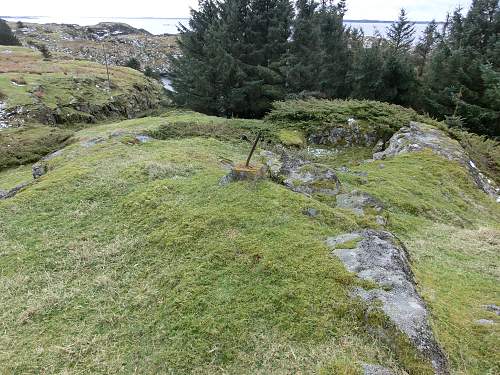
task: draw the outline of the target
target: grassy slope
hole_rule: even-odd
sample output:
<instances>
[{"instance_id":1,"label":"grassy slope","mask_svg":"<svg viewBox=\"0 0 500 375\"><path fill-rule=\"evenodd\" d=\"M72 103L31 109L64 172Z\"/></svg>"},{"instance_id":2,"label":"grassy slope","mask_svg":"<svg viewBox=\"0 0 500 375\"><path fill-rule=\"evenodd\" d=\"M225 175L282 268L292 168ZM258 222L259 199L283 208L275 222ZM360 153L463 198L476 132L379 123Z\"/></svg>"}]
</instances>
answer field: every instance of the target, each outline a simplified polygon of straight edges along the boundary
<instances>
[{"instance_id":1,"label":"grassy slope","mask_svg":"<svg viewBox=\"0 0 500 375\"><path fill-rule=\"evenodd\" d=\"M146 78L142 73L124 67L110 66L111 92L107 88L107 80L106 67L94 62L54 58L50 60L44 60L39 52L26 48L0 46L0 90L6 97L6 108L13 108L17 106L23 106L29 109L35 109L41 106L51 109L62 108L66 111L62 116L73 116L80 115L84 118L89 115L75 109L74 104L80 103L86 106L102 106L116 100L117 97L131 95L137 93L138 87L152 87L161 95L161 87L158 83Z\"/></svg>"},{"instance_id":2,"label":"grassy slope","mask_svg":"<svg viewBox=\"0 0 500 375\"><path fill-rule=\"evenodd\" d=\"M124 144L117 137L87 149L74 143L50 163L52 171L33 186L11 200L0 202L0 294L1 314L0 360L7 372L32 373L46 372L99 373L290 373L357 374L360 362L380 363L421 375L425 365L404 348L396 353L368 335L364 307L348 297L348 289L358 283L329 252L323 243L325 237L375 224L288 190L271 182L239 183L220 188L217 181L225 173L218 159L244 160L248 145L203 138L172 139L133 146ZM433 312L433 322L439 338L451 357L453 369L460 374L495 373L494 328L474 326L474 320L490 316L479 305L497 302L498 259L483 256L485 252L498 253L500 211L487 196L478 191L458 166L425 153L403 156L383 163L361 164L352 168L369 173L366 179L341 173L345 189L357 188L373 193L388 206L390 227L408 243L420 286ZM179 113L166 118L147 118L88 129L77 133L82 139L108 135L119 129L141 131L154 129L163 124L210 121L215 123L228 121ZM20 171L0 173L0 186L24 173ZM310 206L320 210L320 216L312 220L301 212Z\"/></svg>"}]
</instances>

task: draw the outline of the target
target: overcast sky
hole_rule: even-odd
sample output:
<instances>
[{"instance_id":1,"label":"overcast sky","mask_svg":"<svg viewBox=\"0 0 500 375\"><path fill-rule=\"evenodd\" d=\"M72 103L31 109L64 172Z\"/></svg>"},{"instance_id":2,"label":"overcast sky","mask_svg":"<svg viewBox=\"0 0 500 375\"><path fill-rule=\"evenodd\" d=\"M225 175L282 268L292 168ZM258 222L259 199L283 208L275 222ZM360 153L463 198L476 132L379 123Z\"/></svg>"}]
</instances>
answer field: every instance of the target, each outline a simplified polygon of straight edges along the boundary
<instances>
[{"instance_id":1,"label":"overcast sky","mask_svg":"<svg viewBox=\"0 0 500 375\"><path fill-rule=\"evenodd\" d=\"M0 0L4 3L0 6L0 16L33 16L37 15L45 16L124 17L157 17L174 18L189 17L189 9L196 6L198 0L81 0L77 1L65 0L20 0L14 1ZM434 19L443 20L447 12L452 10L458 5L468 8L472 0L347 0L348 10L347 19L363 19L392 20L396 18L400 8L404 7L412 20L429 20Z\"/></svg>"}]
</instances>

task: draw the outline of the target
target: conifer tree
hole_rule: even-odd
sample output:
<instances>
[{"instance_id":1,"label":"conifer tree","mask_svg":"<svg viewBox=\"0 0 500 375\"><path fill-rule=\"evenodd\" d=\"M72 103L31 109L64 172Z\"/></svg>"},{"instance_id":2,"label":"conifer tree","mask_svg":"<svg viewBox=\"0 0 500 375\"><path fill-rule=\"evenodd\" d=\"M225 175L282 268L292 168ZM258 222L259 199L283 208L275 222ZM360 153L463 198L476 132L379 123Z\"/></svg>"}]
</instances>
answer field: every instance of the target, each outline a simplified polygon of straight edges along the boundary
<instances>
[{"instance_id":1,"label":"conifer tree","mask_svg":"<svg viewBox=\"0 0 500 375\"><path fill-rule=\"evenodd\" d=\"M0 45L15 46L20 46L21 44L17 38L12 32L12 31L6 21L2 19L0 19Z\"/></svg>"},{"instance_id":2,"label":"conifer tree","mask_svg":"<svg viewBox=\"0 0 500 375\"><path fill-rule=\"evenodd\" d=\"M425 95L425 109L432 114L442 118L448 116L459 117L463 118L465 127L472 131L483 134L500 135L500 112L497 106L497 101L492 99L492 95L498 92L497 87L499 67L498 61L500 24L498 0L474 0L466 17L462 16L460 8L455 11L448 26L446 35L434 51L426 73L424 79L427 91Z\"/></svg>"},{"instance_id":3,"label":"conifer tree","mask_svg":"<svg viewBox=\"0 0 500 375\"><path fill-rule=\"evenodd\" d=\"M314 0L297 0L295 5L297 13L293 23L293 32L291 45L287 61L287 87L289 92L298 93L303 91L310 92L318 91L318 77L320 65L319 29L317 25L318 16L316 12L318 5Z\"/></svg>"},{"instance_id":4,"label":"conifer tree","mask_svg":"<svg viewBox=\"0 0 500 375\"><path fill-rule=\"evenodd\" d=\"M397 21L391 24L391 25L387 30L387 37L395 52L408 52L412 48L412 44L414 40L415 34L415 28L413 23L408 20L407 15L405 9L401 9L399 17Z\"/></svg>"},{"instance_id":5,"label":"conifer tree","mask_svg":"<svg viewBox=\"0 0 500 375\"><path fill-rule=\"evenodd\" d=\"M348 46L348 39L345 26L343 24L343 19L346 9L344 0L336 4L331 0L322 0L318 15L319 19L321 55L319 74L319 88L327 97L338 98L347 98L350 94L351 90L348 84L347 76L351 60L351 56Z\"/></svg>"},{"instance_id":6,"label":"conifer tree","mask_svg":"<svg viewBox=\"0 0 500 375\"><path fill-rule=\"evenodd\" d=\"M418 75L420 78L423 74L424 69L427 64L430 55L438 40L439 36L437 30L438 26L434 19L427 26L423 34L420 38L418 44L416 45L415 52L417 61Z\"/></svg>"}]
</instances>

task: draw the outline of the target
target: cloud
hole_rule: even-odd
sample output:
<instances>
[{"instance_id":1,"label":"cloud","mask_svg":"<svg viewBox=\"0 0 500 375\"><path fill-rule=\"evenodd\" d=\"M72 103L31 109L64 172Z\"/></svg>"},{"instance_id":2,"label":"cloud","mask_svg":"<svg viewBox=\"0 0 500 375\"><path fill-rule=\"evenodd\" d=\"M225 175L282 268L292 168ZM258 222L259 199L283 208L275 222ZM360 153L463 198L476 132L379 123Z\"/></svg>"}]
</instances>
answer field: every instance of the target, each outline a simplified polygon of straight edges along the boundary
<instances>
[{"instance_id":1,"label":"cloud","mask_svg":"<svg viewBox=\"0 0 500 375\"><path fill-rule=\"evenodd\" d=\"M188 17L190 7L196 7L198 0L143 0L139 1L133 0L91 0L79 1L57 0L34 0L6 1L2 0L1 15L8 16L54 16L107 17L162 17L167 18ZM347 0L348 11L347 19L367 19L390 20L396 19L400 8L404 7L408 12L411 20L428 20L432 19L443 20L447 12L451 11L459 4L468 8L472 0Z\"/></svg>"},{"instance_id":2,"label":"cloud","mask_svg":"<svg viewBox=\"0 0 500 375\"><path fill-rule=\"evenodd\" d=\"M411 20L429 20L433 19L440 20L444 20L446 16L447 12L451 12L459 5L467 9L473 0L421 0L417 1L413 0L347 0L348 13L345 18L352 19L393 20L397 18L401 8L405 8Z\"/></svg>"}]
</instances>

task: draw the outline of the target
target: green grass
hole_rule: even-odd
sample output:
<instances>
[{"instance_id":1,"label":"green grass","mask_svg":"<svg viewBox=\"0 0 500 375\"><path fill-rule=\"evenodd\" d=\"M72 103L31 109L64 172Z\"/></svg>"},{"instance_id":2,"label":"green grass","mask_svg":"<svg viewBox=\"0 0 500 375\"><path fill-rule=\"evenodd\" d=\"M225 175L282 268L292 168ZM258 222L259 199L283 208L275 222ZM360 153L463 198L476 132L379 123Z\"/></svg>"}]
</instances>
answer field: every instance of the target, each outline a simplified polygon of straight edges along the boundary
<instances>
[{"instance_id":1,"label":"green grass","mask_svg":"<svg viewBox=\"0 0 500 375\"><path fill-rule=\"evenodd\" d=\"M104 373L128 372L155 373L326 373L348 361L350 370L359 368L361 362L379 363L402 368L425 367L422 361L413 356L400 358L392 353L388 346L373 339L366 328L364 306L349 297L348 290L359 282L330 253L324 242L325 237L360 228L353 214L340 212L269 181L219 186L218 181L226 172L219 163L220 158L241 160L247 151L247 145L202 138L178 139L126 146L116 137L90 148L82 148L78 142L66 148L62 156L50 161L51 171L32 187L10 200L0 203L1 293L1 346L9 349L0 352L0 359L6 372L35 373L41 372ZM85 139L99 131L101 136L135 124L140 128L165 119L136 120L82 131L76 136ZM312 204L321 210L322 216L313 220L301 212Z\"/></svg>"},{"instance_id":2,"label":"green grass","mask_svg":"<svg viewBox=\"0 0 500 375\"><path fill-rule=\"evenodd\" d=\"M158 82L147 78L141 73L129 68L113 66L109 68L111 85L108 89L107 73L105 66L94 62L54 58L50 60L43 59L41 54L30 49L18 47L0 47L0 90L3 94L7 109L23 107L25 113L30 111L30 116L23 119L31 122L54 123L60 124L93 123L112 117L124 117L131 113L147 112L152 107L158 107L163 99L163 89Z\"/></svg>"},{"instance_id":3,"label":"green grass","mask_svg":"<svg viewBox=\"0 0 500 375\"><path fill-rule=\"evenodd\" d=\"M383 365L408 374L429 374L429 366L387 322L384 317L349 296L352 286L367 286L346 270L325 245L326 237L376 226L371 217L362 218L323 202L290 191L272 181L240 182L220 187L219 180L226 172L220 160L243 161L250 146L229 135L227 128L249 129L269 126L258 121L220 119L186 112L171 112L161 117L138 119L84 129L76 133L75 140L59 157L49 161L50 172L14 198L0 202L0 330L0 361L6 373L115 373L225 374L359 374L363 362ZM476 326L474 320L483 318L498 319L482 309L481 304L500 303L497 296L500 207L477 189L461 166L426 152L404 155L381 162L348 164L356 172L367 172L363 179L351 173L339 173L344 190L357 189L371 193L385 204L390 229L408 245L419 287L431 310L433 328L448 354L454 374L496 374L495 326ZM168 135L145 144L130 144L121 140L129 134L156 133L156 128ZM0 187L25 178L28 168L0 172ZM320 161L328 167L346 163L351 156L362 161L368 151L361 149L350 154ZM386 327L390 340L382 340L370 334L372 327ZM99 137L105 140L92 147L84 148L79 142ZM322 213L313 219L302 212L310 206ZM209 137L203 126L211 130L221 125L226 129Z\"/></svg>"},{"instance_id":4,"label":"green grass","mask_svg":"<svg viewBox=\"0 0 500 375\"><path fill-rule=\"evenodd\" d=\"M437 337L450 357L452 368L456 374L493 374L499 371L496 346L498 326L479 326L474 322L479 319L492 319L499 322L498 318L484 310L481 305L499 304L498 291L498 253L500 249L500 209L493 199L487 196L476 187L465 170L455 163L451 163L428 152L407 154L392 159L360 165L356 170L369 173L361 187L355 176L342 173L340 177L348 188L357 188L372 194L384 203L389 221L389 228L401 238L408 247L421 292L432 311L432 321Z\"/></svg>"},{"instance_id":5,"label":"green grass","mask_svg":"<svg viewBox=\"0 0 500 375\"><path fill-rule=\"evenodd\" d=\"M31 126L27 127L7 129L0 132L0 171L10 167L36 162L44 156L61 148L68 144L69 140L73 133L71 130L67 130L44 126Z\"/></svg>"}]
</instances>

